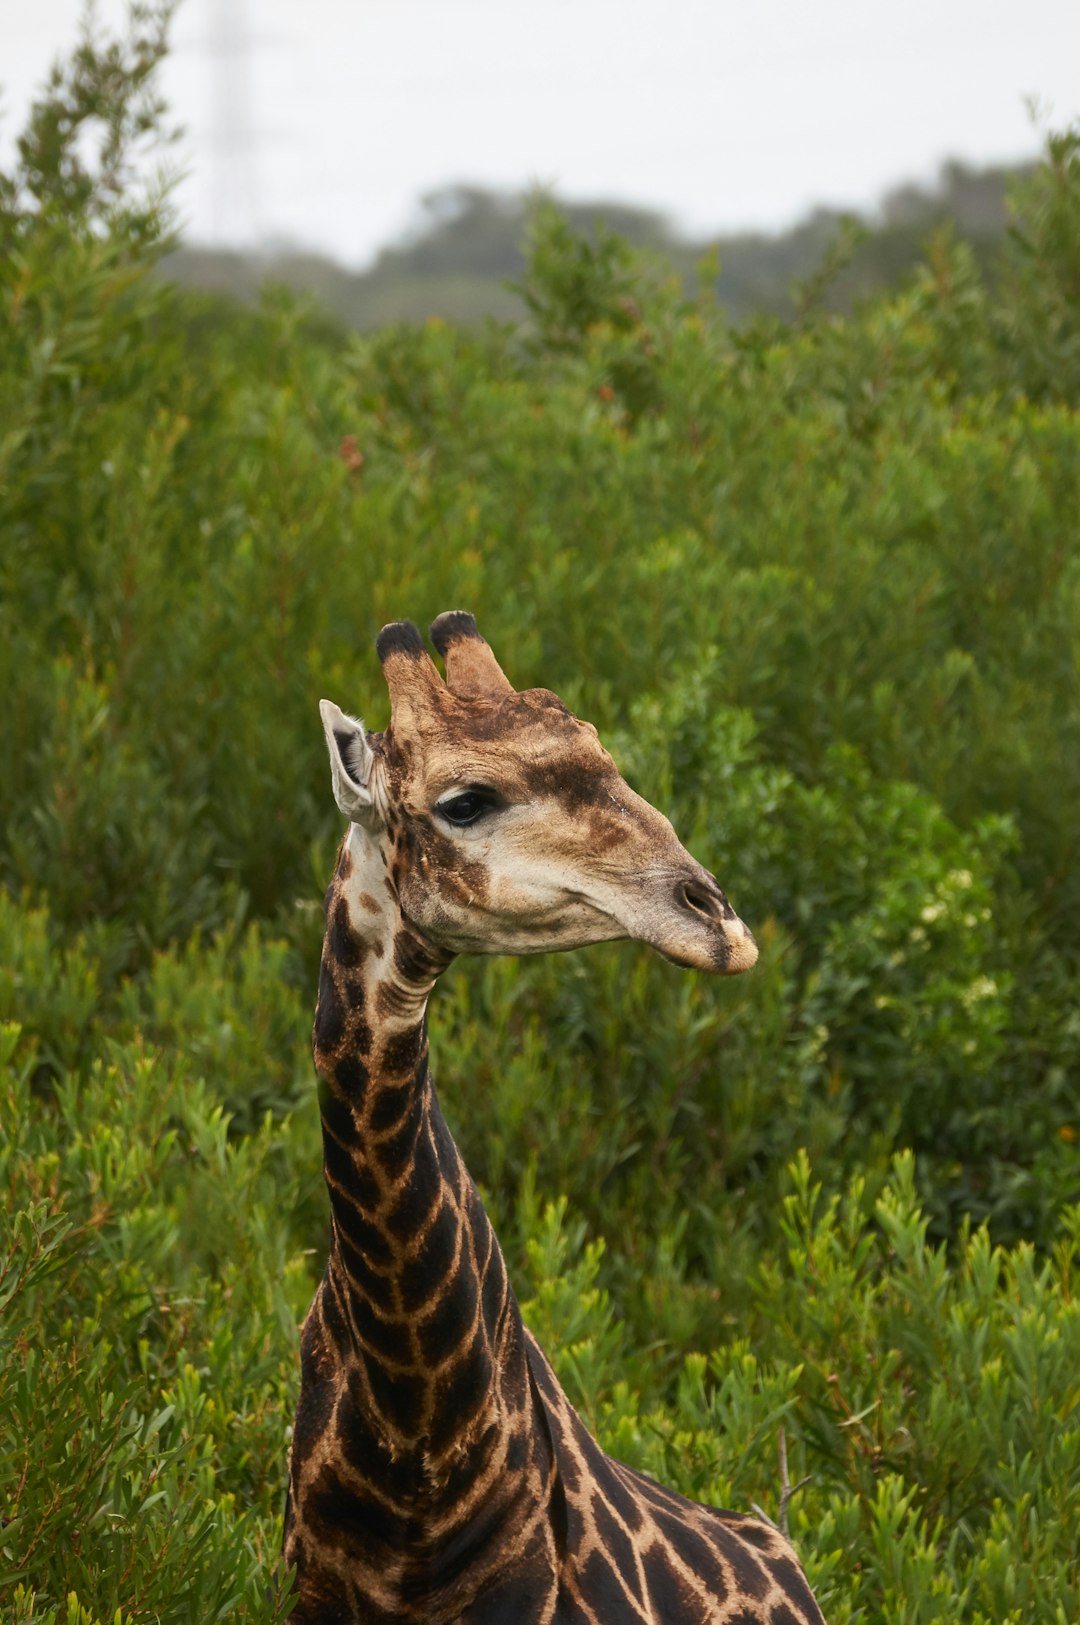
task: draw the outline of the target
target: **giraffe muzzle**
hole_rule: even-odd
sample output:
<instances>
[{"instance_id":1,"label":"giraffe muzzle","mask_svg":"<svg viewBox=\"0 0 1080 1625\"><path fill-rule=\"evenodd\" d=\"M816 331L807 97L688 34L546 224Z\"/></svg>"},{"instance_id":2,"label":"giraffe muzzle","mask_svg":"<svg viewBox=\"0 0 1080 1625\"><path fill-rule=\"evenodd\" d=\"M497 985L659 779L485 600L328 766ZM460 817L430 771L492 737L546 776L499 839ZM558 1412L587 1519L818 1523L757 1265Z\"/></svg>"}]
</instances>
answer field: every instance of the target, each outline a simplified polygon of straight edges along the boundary
<instances>
[{"instance_id":1,"label":"giraffe muzzle","mask_svg":"<svg viewBox=\"0 0 1080 1625\"><path fill-rule=\"evenodd\" d=\"M736 974L749 969L757 962L758 950L753 934L735 912L713 877L704 871L678 879L671 890L678 920L688 932L684 940L655 942L655 946L668 959L686 968L706 969L723 974Z\"/></svg>"}]
</instances>

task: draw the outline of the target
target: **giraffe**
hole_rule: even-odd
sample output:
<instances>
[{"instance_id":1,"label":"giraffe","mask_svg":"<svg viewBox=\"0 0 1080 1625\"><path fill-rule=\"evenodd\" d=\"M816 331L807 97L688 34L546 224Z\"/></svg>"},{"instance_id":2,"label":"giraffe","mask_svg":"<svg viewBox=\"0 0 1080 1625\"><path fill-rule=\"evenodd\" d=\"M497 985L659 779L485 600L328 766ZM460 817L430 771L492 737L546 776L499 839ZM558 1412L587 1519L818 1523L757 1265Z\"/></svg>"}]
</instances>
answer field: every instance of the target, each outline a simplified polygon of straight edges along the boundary
<instances>
[{"instance_id":1,"label":"giraffe","mask_svg":"<svg viewBox=\"0 0 1080 1625\"><path fill-rule=\"evenodd\" d=\"M325 699L321 704L335 800L348 825L326 900L326 930L313 1035L331 1219L329 1260L301 1332L301 1390L291 1446L284 1554L298 1585L291 1625L822 1625L821 1616L786 1538L761 1520L693 1503L605 1455L583 1426L520 1314L497 1239L441 1112L428 1068L427 1005L436 980L459 952L526 953L636 937L682 966L732 974L753 966L758 949L713 877L683 849L667 819L626 785L595 732L545 689L515 692L468 612L451 610L432 623L430 638L445 664L444 682L411 621L391 623L375 642L391 697L391 724L378 735Z\"/></svg>"}]
</instances>

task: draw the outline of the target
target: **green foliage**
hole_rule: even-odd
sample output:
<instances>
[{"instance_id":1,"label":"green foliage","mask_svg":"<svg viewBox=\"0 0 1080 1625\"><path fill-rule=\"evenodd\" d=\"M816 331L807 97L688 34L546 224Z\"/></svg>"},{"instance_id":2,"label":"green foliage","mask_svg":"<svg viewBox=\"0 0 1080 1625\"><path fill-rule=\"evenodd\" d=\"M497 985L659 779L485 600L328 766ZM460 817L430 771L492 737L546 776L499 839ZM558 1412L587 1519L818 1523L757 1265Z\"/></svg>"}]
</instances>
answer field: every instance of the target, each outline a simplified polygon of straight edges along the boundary
<instances>
[{"instance_id":1,"label":"green foliage","mask_svg":"<svg viewBox=\"0 0 1080 1625\"><path fill-rule=\"evenodd\" d=\"M1019 205L1016 245L996 282L944 237L908 284L857 313L731 331L707 295L693 302L609 234L578 238L548 209L535 217L526 326L469 334L438 323L353 339L281 293L246 317L150 279L162 213L125 180L134 146L156 127L151 78L160 23L150 16L125 49L89 41L47 92L0 194L0 678L6 695L0 804L0 1587L0 1616L65 1624L283 1616L275 1579L297 1331L326 1243L308 1037L325 884L338 832L315 707L321 693L384 720L371 636L385 620L470 605L519 686L549 684L598 723L636 787L665 808L759 934L760 966L730 985L687 974L636 948L454 966L436 996L432 1041L448 1114L494 1211L527 1312L571 1393L609 1449L697 1496L778 1513L780 1428L796 1480L791 1525L831 1620L1061 1622L1077 1618L1080 981L1076 807L1080 798L1080 434L1076 412L1076 141L1057 137ZM102 161L88 166L82 130L98 120Z\"/></svg>"},{"instance_id":2,"label":"green foliage","mask_svg":"<svg viewBox=\"0 0 1080 1625\"><path fill-rule=\"evenodd\" d=\"M282 1619L288 1602L275 1588L284 1454L296 1390L295 1326L311 1291L310 1261L296 1245L306 1185L319 1158L313 1114L295 1123L270 1117L236 1137L190 1057L215 1058L223 998L242 1008L251 971L211 946L186 953L188 1046L154 1046L138 1033L42 1093L37 1042L9 1024L0 1049L0 1213L0 1488L5 1510L0 1608L13 1620L65 1621L77 1605L90 1620ZM1029 1244L995 1248L986 1229L963 1228L952 1250L930 1242L910 1156L898 1157L875 1197L859 1174L842 1193L826 1196L800 1153L780 1186L778 1243L747 1269L740 1335L667 1362L643 1344L604 1281L605 1248L564 1200L546 1203L528 1175L502 1217L527 1318L553 1357L562 1381L608 1450L692 1495L718 1504L779 1510L778 1439L783 1428L792 1478L810 1477L791 1504L791 1529L830 1619L956 1619L1072 1620L1080 1601L1073 1518L1080 1491L1080 1387L1077 1383L1080 1208L1064 1208L1057 1241L1041 1259ZM668 1254L668 1292L689 1289ZM25 931L38 936L41 920L27 913Z\"/></svg>"},{"instance_id":3,"label":"green foliage","mask_svg":"<svg viewBox=\"0 0 1080 1625\"><path fill-rule=\"evenodd\" d=\"M1030 1247L995 1249L985 1229L963 1232L953 1260L928 1242L910 1155L895 1159L889 1182L874 1202L858 1177L843 1195L825 1199L802 1154L789 1167L783 1206L783 1249L750 1283L761 1325L752 1350L745 1340L684 1360L669 1403L652 1408L620 1377L626 1338L597 1282L598 1249L567 1225L564 1207L527 1208L535 1235L527 1247L537 1293L525 1307L533 1327L558 1353L559 1374L608 1449L697 1498L718 1504L778 1509L777 1431L783 1427L793 1476L810 1475L792 1502L791 1528L826 1615L839 1625L849 1621L1070 1621L1080 1606L1080 1572L1073 1531L1080 1480L1080 1310L1073 1291L1080 1254L1080 1208L1067 1208L1054 1256L1040 1264Z\"/></svg>"},{"instance_id":4,"label":"green foliage","mask_svg":"<svg viewBox=\"0 0 1080 1625\"><path fill-rule=\"evenodd\" d=\"M69 235L130 240L131 246L144 249L156 244L161 231L160 186L148 194L139 186L138 158L162 142L164 106L153 79L166 50L166 36L173 0L131 5L127 39L106 39L94 34L92 12L85 13L80 43L66 62L56 62L17 142L17 167L0 181L0 218L6 231L35 236L43 226L55 230L57 243Z\"/></svg>"},{"instance_id":5,"label":"green foliage","mask_svg":"<svg viewBox=\"0 0 1080 1625\"><path fill-rule=\"evenodd\" d=\"M1011 282L1014 299L1005 313L1006 330L1022 386L1039 398L1080 403L1080 124L1048 137L1045 163L1015 195L1017 219L1012 232Z\"/></svg>"},{"instance_id":6,"label":"green foliage","mask_svg":"<svg viewBox=\"0 0 1080 1625\"><path fill-rule=\"evenodd\" d=\"M6 1131L0 1154L0 1464L2 1506L0 1606L7 1619L62 1621L77 1598L94 1620L278 1619L285 1615L269 1581L280 1532L280 1464L285 1447L295 1321L309 1289L302 1261L291 1251L286 1221L292 1185L282 1178L284 1137L267 1123L245 1140L229 1144L226 1119L182 1056L114 1042L86 1074L65 1076L47 1100L36 1085L38 1049L8 1025L0 1055L0 1106Z\"/></svg>"}]
</instances>

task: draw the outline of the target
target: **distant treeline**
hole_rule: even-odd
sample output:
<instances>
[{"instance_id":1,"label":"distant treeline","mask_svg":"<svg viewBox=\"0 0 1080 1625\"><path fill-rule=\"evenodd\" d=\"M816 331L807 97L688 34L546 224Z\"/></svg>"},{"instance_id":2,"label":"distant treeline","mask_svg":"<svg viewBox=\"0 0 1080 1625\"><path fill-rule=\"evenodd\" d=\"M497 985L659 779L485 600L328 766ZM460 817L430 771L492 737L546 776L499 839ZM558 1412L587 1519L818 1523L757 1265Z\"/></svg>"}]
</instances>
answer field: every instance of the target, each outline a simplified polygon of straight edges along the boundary
<instances>
[{"instance_id":1,"label":"distant treeline","mask_svg":"<svg viewBox=\"0 0 1080 1625\"><path fill-rule=\"evenodd\" d=\"M744 321L758 311L789 317L798 307L800 291L824 278L823 300L832 309L848 309L857 299L893 284L917 263L933 233L949 228L968 242L985 266L1006 231L1008 187L1031 172L1031 166L975 168L949 161L933 187L906 185L887 194L873 215L861 217L821 207L784 233L749 232L694 241L679 236L663 214L607 200L559 206L577 232L592 232L600 226L640 248L656 250L690 286L703 278L714 283L716 295L734 321ZM384 249L368 271L353 271L320 254L287 247L247 253L186 244L165 261L167 273L182 283L252 301L267 281L312 293L348 325L369 330L390 322L439 316L449 320L513 319L522 308L512 286L525 275L525 241L536 195L502 193L470 185L454 185L424 197L422 225L405 241Z\"/></svg>"}]
</instances>

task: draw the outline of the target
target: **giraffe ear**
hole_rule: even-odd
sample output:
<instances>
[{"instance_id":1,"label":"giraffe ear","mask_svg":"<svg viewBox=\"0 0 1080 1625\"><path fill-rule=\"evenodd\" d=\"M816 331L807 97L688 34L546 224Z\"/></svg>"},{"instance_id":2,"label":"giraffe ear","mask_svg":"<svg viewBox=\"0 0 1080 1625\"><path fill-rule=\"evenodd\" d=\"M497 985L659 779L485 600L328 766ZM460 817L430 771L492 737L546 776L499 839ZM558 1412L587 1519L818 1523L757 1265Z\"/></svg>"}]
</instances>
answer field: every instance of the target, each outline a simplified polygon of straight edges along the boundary
<instances>
[{"instance_id":1,"label":"giraffe ear","mask_svg":"<svg viewBox=\"0 0 1080 1625\"><path fill-rule=\"evenodd\" d=\"M334 798L341 813L352 822L369 823L374 815L374 801L372 791L372 772L375 759L363 723L345 714L331 701L324 699L319 704L330 759Z\"/></svg>"}]
</instances>

